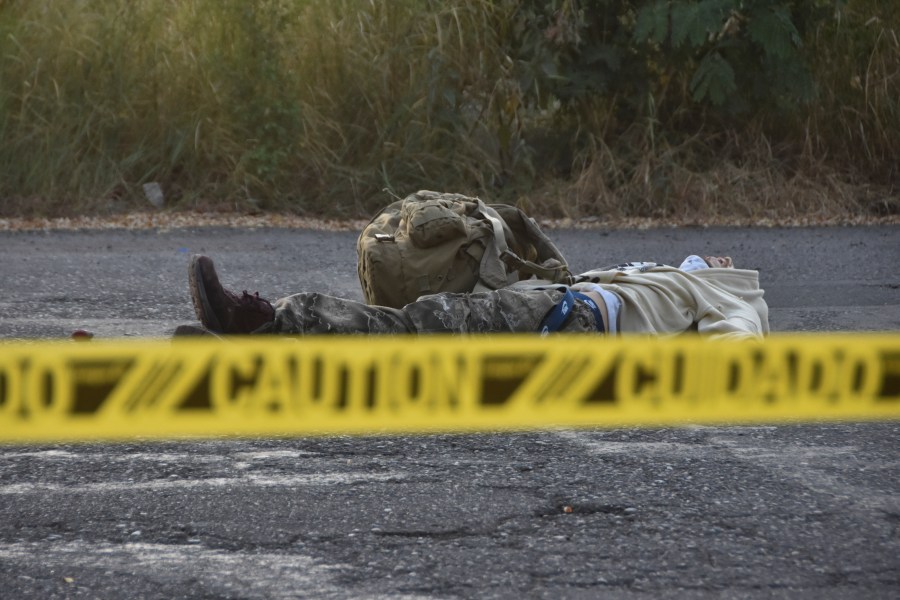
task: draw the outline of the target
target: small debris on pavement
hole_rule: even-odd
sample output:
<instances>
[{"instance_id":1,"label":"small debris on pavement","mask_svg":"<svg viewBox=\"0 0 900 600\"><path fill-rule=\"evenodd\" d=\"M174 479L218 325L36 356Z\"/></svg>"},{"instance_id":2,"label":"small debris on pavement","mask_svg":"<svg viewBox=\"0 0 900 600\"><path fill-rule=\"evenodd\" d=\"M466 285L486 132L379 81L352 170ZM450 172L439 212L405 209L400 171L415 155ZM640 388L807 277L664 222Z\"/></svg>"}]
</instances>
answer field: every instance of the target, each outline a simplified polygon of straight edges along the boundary
<instances>
[{"instance_id":1,"label":"small debris on pavement","mask_svg":"<svg viewBox=\"0 0 900 600\"><path fill-rule=\"evenodd\" d=\"M162 208L165 203L164 195L160 184L156 182L149 182L142 185L145 196L150 203L157 208Z\"/></svg>"}]
</instances>

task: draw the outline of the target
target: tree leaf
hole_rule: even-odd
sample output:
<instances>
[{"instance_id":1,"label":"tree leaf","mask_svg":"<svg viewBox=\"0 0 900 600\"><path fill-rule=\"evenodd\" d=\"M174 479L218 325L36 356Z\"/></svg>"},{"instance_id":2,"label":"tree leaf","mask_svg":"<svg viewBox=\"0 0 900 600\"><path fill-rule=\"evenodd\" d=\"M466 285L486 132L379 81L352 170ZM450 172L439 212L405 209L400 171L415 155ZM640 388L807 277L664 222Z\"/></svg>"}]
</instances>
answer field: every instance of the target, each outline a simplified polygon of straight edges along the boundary
<instances>
[{"instance_id":1,"label":"tree leaf","mask_svg":"<svg viewBox=\"0 0 900 600\"><path fill-rule=\"evenodd\" d=\"M691 82L692 97L695 101L700 102L707 98L715 106L721 106L730 95L736 91L735 72L729 63L718 53L710 53L700 62Z\"/></svg>"},{"instance_id":2,"label":"tree leaf","mask_svg":"<svg viewBox=\"0 0 900 600\"><path fill-rule=\"evenodd\" d=\"M637 16L634 34L635 41L640 42L650 41L659 44L663 43L667 39L669 26L668 22L669 14L669 3L665 0L659 0L640 9Z\"/></svg>"},{"instance_id":3,"label":"tree leaf","mask_svg":"<svg viewBox=\"0 0 900 600\"><path fill-rule=\"evenodd\" d=\"M790 14L786 8L782 7L766 7L752 12L747 28L750 39L761 47L768 56L776 58L785 58L793 54L800 45L800 37L799 33L791 20Z\"/></svg>"}]
</instances>

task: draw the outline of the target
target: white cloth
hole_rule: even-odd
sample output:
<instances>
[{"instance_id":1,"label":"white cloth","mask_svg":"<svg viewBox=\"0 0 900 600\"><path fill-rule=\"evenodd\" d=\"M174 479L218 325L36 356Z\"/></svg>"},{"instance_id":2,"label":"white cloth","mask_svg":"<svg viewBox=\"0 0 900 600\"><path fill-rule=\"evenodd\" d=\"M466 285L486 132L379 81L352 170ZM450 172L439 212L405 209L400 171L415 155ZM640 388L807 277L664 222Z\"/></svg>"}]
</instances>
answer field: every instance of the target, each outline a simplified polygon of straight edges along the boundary
<instances>
[{"instance_id":1,"label":"white cloth","mask_svg":"<svg viewBox=\"0 0 900 600\"><path fill-rule=\"evenodd\" d=\"M691 255L686 257L679 267L680 270L688 272L710 268L706 261L697 255Z\"/></svg>"},{"instance_id":2,"label":"white cloth","mask_svg":"<svg viewBox=\"0 0 900 600\"><path fill-rule=\"evenodd\" d=\"M688 272L672 267L635 267L629 270L597 270L580 274L572 287L577 290L588 283L596 283L617 295L623 301L618 316L619 331L629 333L676 334L691 330L721 338L760 338L768 333L768 307L763 299L764 291L759 288L758 271L730 268L707 268Z\"/></svg>"}]
</instances>

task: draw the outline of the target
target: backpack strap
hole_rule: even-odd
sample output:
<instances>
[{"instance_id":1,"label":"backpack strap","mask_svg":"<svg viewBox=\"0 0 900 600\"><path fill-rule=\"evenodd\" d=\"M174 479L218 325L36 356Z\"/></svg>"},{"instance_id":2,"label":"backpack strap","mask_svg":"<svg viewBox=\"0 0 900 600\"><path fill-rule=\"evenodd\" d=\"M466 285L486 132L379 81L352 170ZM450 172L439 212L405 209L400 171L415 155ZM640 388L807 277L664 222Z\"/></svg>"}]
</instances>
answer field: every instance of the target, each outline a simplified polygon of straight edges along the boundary
<instances>
[{"instance_id":1,"label":"backpack strap","mask_svg":"<svg viewBox=\"0 0 900 600\"><path fill-rule=\"evenodd\" d=\"M499 288L514 283L519 280L517 271L556 283L563 283L568 284L572 282L572 276L567 266L559 261L551 261L547 264L542 265L521 258L510 249L506 237L503 219L495 209L484 204L480 199L476 199L477 203L476 213L480 213L492 226L494 233L494 239L485 252L491 252L498 261L488 261L482 260L479 280L475 287L474 291L485 291ZM506 273L500 274L499 264L505 264L508 268ZM499 281L506 281L500 285L495 284Z\"/></svg>"},{"instance_id":2,"label":"backpack strap","mask_svg":"<svg viewBox=\"0 0 900 600\"><path fill-rule=\"evenodd\" d=\"M485 249L485 254L482 258L479 271L479 279L473 291L477 292L482 291L496 290L516 282L518 278L514 270L510 272L503 266L507 264L503 259L504 255L511 254L506 237L503 221L499 214L493 209L486 206L480 199L476 199L477 208L474 214L479 214L484 217L493 229L493 236Z\"/></svg>"},{"instance_id":3,"label":"backpack strap","mask_svg":"<svg viewBox=\"0 0 900 600\"><path fill-rule=\"evenodd\" d=\"M566 264L538 264L531 261L523 260L511 251L508 251L500 256L513 270L522 272L536 276L540 279L551 281L555 283L560 283L569 284L573 283L573 278Z\"/></svg>"},{"instance_id":4,"label":"backpack strap","mask_svg":"<svg viewBox=\"0 0 900 600\"><path fill-rule=\"evenodd\" d=\"M568 285L572 282L572 275L567 266L567 261L551 239L541 229L534 218L530 217L519 208L503 204L492 204L488 207L495 209L512 233L509 245L512 250L510 257L504 257L507 263L522 274ZM535 255L531 256L532 251Z\"/></svg>"}]
</instances>

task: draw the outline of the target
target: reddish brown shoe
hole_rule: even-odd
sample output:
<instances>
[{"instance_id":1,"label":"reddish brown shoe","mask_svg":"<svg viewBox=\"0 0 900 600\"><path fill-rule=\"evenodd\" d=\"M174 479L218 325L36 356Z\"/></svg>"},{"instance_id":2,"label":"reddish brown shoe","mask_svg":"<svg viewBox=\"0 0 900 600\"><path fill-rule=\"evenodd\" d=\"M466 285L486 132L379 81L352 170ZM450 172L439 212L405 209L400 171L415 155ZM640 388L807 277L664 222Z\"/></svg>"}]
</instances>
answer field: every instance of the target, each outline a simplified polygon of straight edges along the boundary
<instances>
[{"instance_id":1,"label":"reddish brown shoe","mask_svg":"<svg viewBox=\"0 0 900 600\"><path fill-rule=\"evenodd\" d=\"M274 309L270 302L260 297L258 293L251 295L245 291L239 295L224 288L219 281L212 261L208 256L197 255L192 258L189 268L189 285L196 314L203 326L213 332L228 334L250 334L274 320Z\"/></svg>"}]
</instances>

